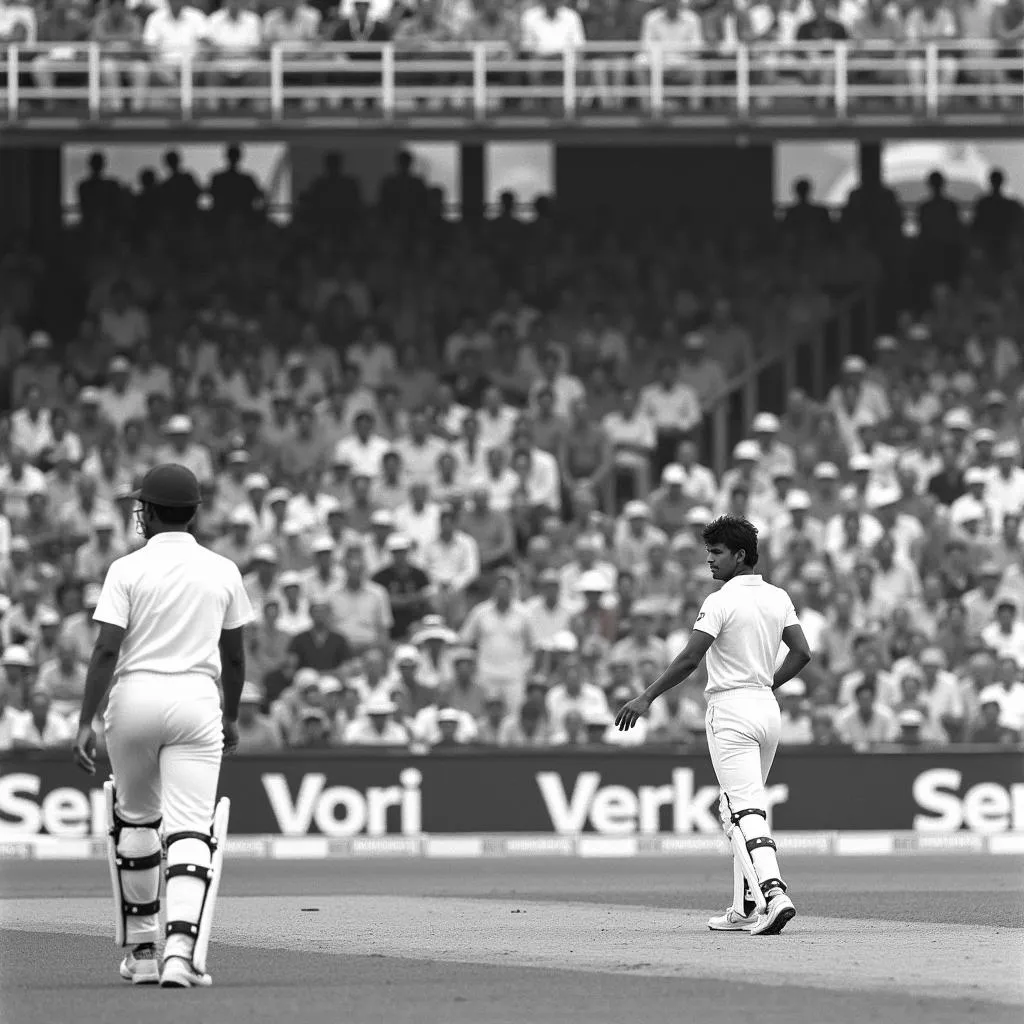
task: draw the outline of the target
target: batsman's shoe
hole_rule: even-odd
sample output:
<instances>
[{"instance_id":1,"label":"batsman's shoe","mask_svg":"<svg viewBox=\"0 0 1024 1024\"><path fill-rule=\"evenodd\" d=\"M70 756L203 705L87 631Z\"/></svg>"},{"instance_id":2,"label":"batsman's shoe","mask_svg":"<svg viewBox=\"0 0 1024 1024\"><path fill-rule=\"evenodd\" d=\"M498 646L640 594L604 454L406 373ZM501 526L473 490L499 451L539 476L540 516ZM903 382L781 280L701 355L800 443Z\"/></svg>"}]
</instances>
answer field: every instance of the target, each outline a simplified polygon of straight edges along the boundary
<instances>
[{"instance_id":1,"label":"batsman's shoe","mask_svg":"<svg viewBox=\"0 0 1024 1024\"><path fill-rule=\"evenodd\" d=\"M789 921L796 917L796 910L792 901L782 889L775 889L767 894L767 912L759 916L756 922L750 929L750 935L776 935L780 933Z\"/></svg>"},{"instance_id":2,"label":"batsman's shoe","mask_svg":"<svg viewBox=\"0 0 1024 1024\"><path fill-rule=\"evenodd\" d=\"M131 951L122 960L119 971L121 978L135 985L141 985L158 984L160 980L160 971L155 948L142 948Z\"/></svg>"},{"instance_id":3,"label":"batsman's shoe","mask_svg":"<svg viewBox=\"0 0 1024 1024\"><path fill-rule=\"evenodd\" d=\"M191 963L182 957L173 956L165 959L159 981L162 988L177 988L210 987L213 981L209 974L197 972Z\"/></svg>"},{"instance_id":4,"label":"batsman's shoe","mask_svg":"<svg viewBox=\"0 0 1024 1024\"><path fill-rule=\"evenodd\" d=\"M756 911L747 916L736 911L732 906L724 914L712 917L708 921L709 929L715 931L748 931L757 920Z\"/></svg>"}]
</instances>

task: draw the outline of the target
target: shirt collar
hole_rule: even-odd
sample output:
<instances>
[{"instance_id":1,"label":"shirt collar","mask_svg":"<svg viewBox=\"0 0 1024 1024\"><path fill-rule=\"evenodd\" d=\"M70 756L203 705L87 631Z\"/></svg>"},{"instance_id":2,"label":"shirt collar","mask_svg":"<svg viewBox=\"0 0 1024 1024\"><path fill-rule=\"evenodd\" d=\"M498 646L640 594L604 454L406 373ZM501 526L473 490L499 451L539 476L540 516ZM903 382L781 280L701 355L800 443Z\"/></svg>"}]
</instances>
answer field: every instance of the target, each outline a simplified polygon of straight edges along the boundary
<instances>
[{"instance_id":1,"label":"shirt collar","mask_svg":"<svg viewBox=\"0 0 1024 1024\"><path fill-rule=\"evenodd\" d=\"M737 586L753 586L763 584L763 578L761 575L747 574L736 576L726 582L724 586L734 585Z\"/></svg>"},{"instance_id":2,"label":"shirt collar","mask_svg":"<svg viewBox=\"0 0 1024 1024\"><path fill-rule=\"evenodd\" d=\"M163 545L166 544L179 544L183 543L196 544L196 540L194 536L187 532L175 531L158 534L151 538L147 542L147 546L155 544Z\"/></svg>"}]
</instances>

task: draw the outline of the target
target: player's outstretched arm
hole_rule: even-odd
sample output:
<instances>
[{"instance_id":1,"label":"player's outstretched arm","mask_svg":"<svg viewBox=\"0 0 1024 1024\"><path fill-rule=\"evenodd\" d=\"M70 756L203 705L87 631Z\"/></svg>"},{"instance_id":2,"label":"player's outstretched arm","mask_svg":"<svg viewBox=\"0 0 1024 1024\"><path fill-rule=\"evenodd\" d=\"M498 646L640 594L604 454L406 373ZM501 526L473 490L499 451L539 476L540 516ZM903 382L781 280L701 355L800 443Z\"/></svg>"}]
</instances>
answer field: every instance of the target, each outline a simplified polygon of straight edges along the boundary
<instances>
[{"instance_id":1,"label":"player's outstretched arm","mask_svg":"<svg viewBox=\"0 0 1024 1024\"><path fill-rule=\"evenodd\" d=\"M627 731L649 710L650 706L657 697L678 685L691 675L700 664L714 640L711 635L695 629L692 633L686 645L661 675L639 696L625 704L618 712L615 723L620 731Z\"/></svg>"},{"instance_id":2,"label":"player's outstretched arm","mask_svg":"<svg viewBox=\"0 0 1024 1024\"><path fill-rule=\"evenodd\" d=\"M95 737L92 725L104 697L109 689L117 663L126 630L118 625L102 622L89 664L76 739L73 749L73 756L77 764L90 775L95 773Z\"/></svg>"},{"instance_id":3,"label":"player's outstretched arm","mask_svg":"<svg viewBox=\"0 0 1024 1024\"><path fill-rule=\"evenodd\" d=\"M783 642L787 645L788 651L782 663L774 674L772 687L773 691L795 677L811 660L810 649L801 626L797 624L792 624L784 628L782 635Z\"/></svg>"}]
</instances>

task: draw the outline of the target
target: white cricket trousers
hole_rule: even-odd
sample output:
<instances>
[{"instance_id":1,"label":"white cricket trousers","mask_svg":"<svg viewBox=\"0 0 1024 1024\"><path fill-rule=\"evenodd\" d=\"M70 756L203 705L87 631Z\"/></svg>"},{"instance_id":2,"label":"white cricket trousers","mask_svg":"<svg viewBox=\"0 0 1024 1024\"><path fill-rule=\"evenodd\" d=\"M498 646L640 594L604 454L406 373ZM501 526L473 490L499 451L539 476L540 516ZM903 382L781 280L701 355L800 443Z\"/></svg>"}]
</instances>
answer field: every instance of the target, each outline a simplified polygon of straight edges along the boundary
<instances>
[{"instance_id":1,"label":"white cricket trousers","mask_svg":"<svg viewBox=\"0 0 1024 1024\"><path fill-rule=\"evenodd\" d=\"M106 741L114 779L117 813L125 822L143 824L162 817L164 834L185 831L208 832L212 823L223 748L222 714L218 689L210 676L175 677L137 674L118 679L112 690L104 718Z\"/></svg>"},{"instance_id":2,"label":"white cricket trousers","mask_svg":"<svg viewBox=\"0 0 1024 1024\"><path fill-rule=\"evenodd\" d=\"M779 742L781 723L780 709L775 695L768 689L751 687L713 693L709 696L706 714L706 733L712 762L721 789L727 800L731 812L747 809L768 810L765 786ZM722 816L727 828L726 810L723 806Z\"/></svg>"}]
</instances>

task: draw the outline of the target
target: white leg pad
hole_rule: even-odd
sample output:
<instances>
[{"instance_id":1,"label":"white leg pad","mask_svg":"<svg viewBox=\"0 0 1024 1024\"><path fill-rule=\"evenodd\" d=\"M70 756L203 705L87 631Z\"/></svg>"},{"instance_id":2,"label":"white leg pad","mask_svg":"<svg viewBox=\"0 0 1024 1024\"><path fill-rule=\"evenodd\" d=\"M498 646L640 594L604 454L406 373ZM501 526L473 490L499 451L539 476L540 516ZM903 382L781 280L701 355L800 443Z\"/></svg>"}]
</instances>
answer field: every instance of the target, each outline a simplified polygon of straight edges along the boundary
<instances>
[{"instance_id":1,"label":"white leg pad","mask_svg":"<svg viewBox=\"0 0 1024 1024\"><path fill-rule=\"evenodd\" d=\"M216 806L211 832L182 832L168 836L166 888L167 914L165 957L178 956L190 961L199 974L205 973L207 955L226 841L230 802L222 797Z\"/></svg>"},{"instance_id":2,"label":"white leg pad","mask_svg":"<svg viewBox=\"0 0 1024 1024\"><path fill-rule=\"evenodd\" d=\"M745 813L739 812L734 829L742 835L738 844L742 846L758 880L757 889L761 890L770 880L782 885L775 845L765 818L759 813Z\"/></svg>"},{"instance_id":3,"label":"white leg pad","mask_svg":"<svg viewBox=\"0 0 1024 1024\"><path fill-rule=\"evenodd\" d=\"M119 946L156 942L159 936L158 916L160 908L159 892L160 884L161 844L157 822L138 825L127 823L117 818L114 811L115 797L113 783L109 780L103 784L108 826L107 854L114 900L115 940Z\"/></svg>"},{"instance_id":4,"label":"white leg pad","mask_svg":"<svg viewBox=\"0 0 1024 1024\"><path fill-rule=\"evenodd\" d=\"M738 825L732 824L728 831L728 836L732 845L734 854L734 860L740 871L741 876L745 879L758 912L762 914L766 911L766 902L750 855L746 847L746 843L743 833ZM743 901L741 892L740 901L733 905L737 912L742 913Z\"/></svg>"}]
</instances>

